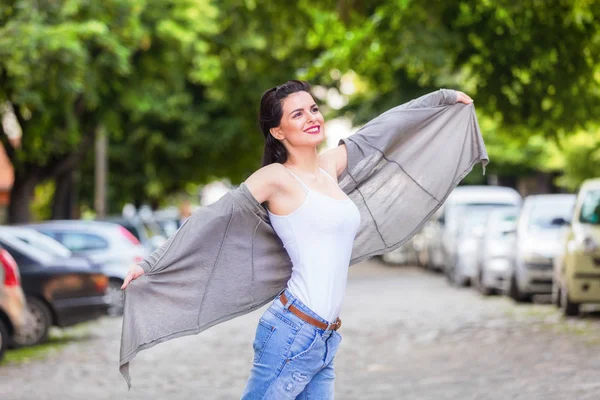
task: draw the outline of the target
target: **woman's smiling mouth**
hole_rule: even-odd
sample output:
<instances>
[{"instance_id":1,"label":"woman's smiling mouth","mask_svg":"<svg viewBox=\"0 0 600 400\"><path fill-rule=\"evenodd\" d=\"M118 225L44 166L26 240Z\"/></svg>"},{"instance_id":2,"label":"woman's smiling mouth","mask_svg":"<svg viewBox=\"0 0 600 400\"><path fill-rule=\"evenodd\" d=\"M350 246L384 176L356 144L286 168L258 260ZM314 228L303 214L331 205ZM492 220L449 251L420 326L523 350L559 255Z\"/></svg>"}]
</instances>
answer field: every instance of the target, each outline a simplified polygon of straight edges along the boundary
<instances>
[{"instance_id":1,"label":"woman's smiling mouth","mask_svg":"<svg viewBox=\"0 0 600 400\"><path fill-rule=\"evenodd\" d=\"M303 131L310 134L316 134L320 133L320 126L318 125L314 126L312 126L305 130Z\"/></svg>"}]
</instances>

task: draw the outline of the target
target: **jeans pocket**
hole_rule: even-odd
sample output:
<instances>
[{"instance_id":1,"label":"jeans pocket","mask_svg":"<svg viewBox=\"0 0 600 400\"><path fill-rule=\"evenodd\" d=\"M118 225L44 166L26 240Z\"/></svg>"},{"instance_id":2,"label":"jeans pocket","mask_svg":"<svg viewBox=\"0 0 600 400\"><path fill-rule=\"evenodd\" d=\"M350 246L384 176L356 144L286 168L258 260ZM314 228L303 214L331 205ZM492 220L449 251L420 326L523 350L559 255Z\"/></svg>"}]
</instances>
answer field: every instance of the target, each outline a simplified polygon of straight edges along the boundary
<instances>
[{"instance_id":1,"label":"jeans pocket","mask_svg":"<svg viewBox=\"0 0 600 400\"><path fill-rule=\"evenodd\" d=\"M297 333L289 349L287 357L286 356L287 361L291 361L299 359L303 357L312 350L324 343L323 342L317 330L308 324L306 324Z\"/></svg>"},{"instance_id":2,"label":"jeans pocket","mask_svg":"<svg viewBox=\"0 0 600 400\"><path fill-rule=\"evenodd\" d=\"M334 332L332 334L337 337L339 343L340 342L342 341L342 335L336 331L332 331Z\"/></svg>"},{"instance_id":3,"label":"jeans pocket","mask_svg":"<svg viewBox=\"0 0 600 400\"><path fill-rule=\"evenodd\" d=\"M258 363L262 356L268 342L272 335L277 328L261 318L256 329L255 338L253 343L254 355L253 363Z\"/></svg>"}]
</instances>

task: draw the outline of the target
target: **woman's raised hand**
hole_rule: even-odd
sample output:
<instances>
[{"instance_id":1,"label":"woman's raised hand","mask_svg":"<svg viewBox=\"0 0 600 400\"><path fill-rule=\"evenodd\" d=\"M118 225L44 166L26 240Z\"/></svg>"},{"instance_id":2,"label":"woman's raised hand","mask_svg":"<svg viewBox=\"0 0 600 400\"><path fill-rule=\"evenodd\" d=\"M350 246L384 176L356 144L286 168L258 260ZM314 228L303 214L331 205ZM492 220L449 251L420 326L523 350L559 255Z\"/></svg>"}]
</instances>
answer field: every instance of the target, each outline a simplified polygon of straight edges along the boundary
<instances>
[{"instance_id":1,"label":"woman's raised hand","mask_svg":"<svg viewBox=\"0 0 600 400\"><path fill-rule=\"evenodd\" d=\"M464 103L465 104L471 104L473 101L469 96L464 93L460 91L457 91L457 103L460 102Z\"/></svg>"},{"instance_id":2,"label":"woman's raised hand","mask_svg":"<svg viewBox=\"0 0 600 400\"><path fill-rule=\"evenodd\" d=\"M138 265L137 264L133 266L132 266L124 280L123 285L120 287L123 291L128 285L131 281L137 278L145 273L143 269Z\"/></svg>"}]
</instances>

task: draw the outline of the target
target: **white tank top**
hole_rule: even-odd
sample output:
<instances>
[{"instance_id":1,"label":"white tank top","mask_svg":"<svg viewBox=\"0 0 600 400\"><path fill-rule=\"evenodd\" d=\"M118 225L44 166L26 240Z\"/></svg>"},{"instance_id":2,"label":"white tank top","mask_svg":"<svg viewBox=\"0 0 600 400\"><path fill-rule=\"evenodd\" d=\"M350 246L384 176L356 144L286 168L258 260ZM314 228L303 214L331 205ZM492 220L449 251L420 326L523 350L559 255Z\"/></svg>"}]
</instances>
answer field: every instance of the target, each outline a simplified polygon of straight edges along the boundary
<instances>
[{"instance_id":1,"label":"white tank top","mask_svg":"<svg viewBox=\"0 0 600 400\"><path fill-rule=\"evenodd\" d=\"M308 188L296 174L286 168L301 184L306 194L305 202L297 209L288 215L277 215L268 211L273 228L282 241L285 248L291 259L293 266L291 277L287 284L288 289L303 303L313 311L327 321L332 322L339 316L346 288L347 275L354 239L360 224L360 212L354 203L348 198L341 200ZM321 168L319 169L337 185L337 181Z\"/></svg>"}]
</instances>

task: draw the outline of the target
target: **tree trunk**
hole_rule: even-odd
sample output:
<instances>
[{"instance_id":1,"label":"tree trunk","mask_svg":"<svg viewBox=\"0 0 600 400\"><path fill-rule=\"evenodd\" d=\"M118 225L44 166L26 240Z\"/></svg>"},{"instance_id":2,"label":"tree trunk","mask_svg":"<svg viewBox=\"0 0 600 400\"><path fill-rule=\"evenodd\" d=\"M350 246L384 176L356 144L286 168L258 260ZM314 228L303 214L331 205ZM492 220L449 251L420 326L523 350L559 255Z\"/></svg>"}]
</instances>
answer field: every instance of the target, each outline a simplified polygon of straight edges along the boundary
<instances>
[{"instance_id":1,"label":"tree trunk","mask_svg":"<svg viewBox=\"0 0 600 400\"><path fill-rule=\"evenodd\" d=\"M76 195L75 170L71 169L59 175L55 178L55 191L53 199L51 219L55 220L62 219L71 219L75 218L74 211L77 202Z\"/></svg>"},{"instance_id":2,"label":"tree trunk","mask_svg":"<svg viewBox=\"0 0 600 400\"><path fill-rule=\"evenodd\" d=\"M8 209L8 223L10 224L25 223L30 222L31 217L30 210L30 204L34 194L35 187L40 180L38 171L29 171L29 173L25 173L15 170L15 177L12 189L10 195L10 203Z\"/></svg>"}]
</instances>

